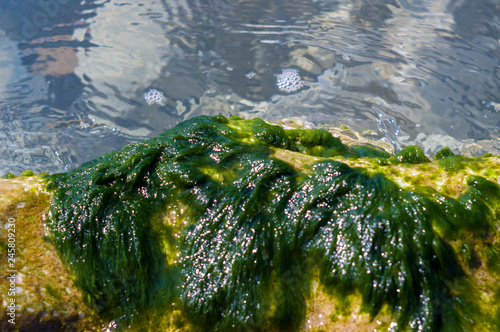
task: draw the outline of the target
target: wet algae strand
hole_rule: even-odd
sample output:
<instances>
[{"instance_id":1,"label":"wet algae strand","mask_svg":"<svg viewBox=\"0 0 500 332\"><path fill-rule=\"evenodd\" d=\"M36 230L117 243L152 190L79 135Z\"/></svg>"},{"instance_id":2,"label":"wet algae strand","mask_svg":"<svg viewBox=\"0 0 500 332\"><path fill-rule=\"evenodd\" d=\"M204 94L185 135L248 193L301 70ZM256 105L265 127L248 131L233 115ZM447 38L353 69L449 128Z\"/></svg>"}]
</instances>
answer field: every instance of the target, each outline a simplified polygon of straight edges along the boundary
<instances>
[{"instance_id":1,"label":"wet algae strand","mask_svg":"<svg viewBox=\"0 0 500 332\"><path fill-rule=\"evenodd\" d=\"M100 157L72 171L50 177L50 188L54 190L53 203L48 216L48 227L61 259L71 270L87 301L107 318L125 326L151 325L151 329L182 328L207 331L260 330L288 331L301 329L306 315L308 300L317 282L340 306L351 294L359 294L363 311L374 317L385 311L393 322L389 328L400 331L464 331L500 329L500 310L494 299L486 306L477 302L484 295L479 289L491 287L491 298L499 298L498 278L500 249L498 233L500 186L491 180L500 177L498 161L489 165L490 181L482 176L469 176L454 195L445 195L430 186L414 186L409 179L405 188L391 179L395 172L414 167L431 168L429 161L417 147L408 147L393 157L382 151L364 147L347 147L325 130L284 129L261 120L202 116L184 122L155 138ZM487 275L479 286L469 275L471 261ZM437 157L452 166L455 155L444 152ZM179 321L172 323L174 312Z\"/></svg>"}]
</instances>

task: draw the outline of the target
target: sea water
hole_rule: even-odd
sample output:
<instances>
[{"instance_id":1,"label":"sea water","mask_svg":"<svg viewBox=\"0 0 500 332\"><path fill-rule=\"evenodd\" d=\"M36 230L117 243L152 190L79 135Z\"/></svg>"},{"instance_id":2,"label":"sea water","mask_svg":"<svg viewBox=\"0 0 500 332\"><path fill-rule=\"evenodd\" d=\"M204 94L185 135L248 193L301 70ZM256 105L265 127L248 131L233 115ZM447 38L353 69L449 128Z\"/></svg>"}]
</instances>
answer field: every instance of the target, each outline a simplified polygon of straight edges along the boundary
<instances>
[{"instance_id":1,"label":"sea water","mask_svg":"<svg viewBox=\"0 0 500 332\"><path fill-rule=\"evenodd\" d=\"M429 155L446 146L456 153L476 155L488 152L500 154L500 3L495 0L348 0L206 0L184 1L93 0L81 1L57 0L1 0L0 8L0 175L9 172L17 174L26 169L38 172L61 172L130 143L153 137L182 121L198 115L238 115L245 118L258 117L268 120L295 118L311 126L346 126L364 132L365 137L390 143L396 152L408 144L418 145Z\"/></svg>"}]
</instances>

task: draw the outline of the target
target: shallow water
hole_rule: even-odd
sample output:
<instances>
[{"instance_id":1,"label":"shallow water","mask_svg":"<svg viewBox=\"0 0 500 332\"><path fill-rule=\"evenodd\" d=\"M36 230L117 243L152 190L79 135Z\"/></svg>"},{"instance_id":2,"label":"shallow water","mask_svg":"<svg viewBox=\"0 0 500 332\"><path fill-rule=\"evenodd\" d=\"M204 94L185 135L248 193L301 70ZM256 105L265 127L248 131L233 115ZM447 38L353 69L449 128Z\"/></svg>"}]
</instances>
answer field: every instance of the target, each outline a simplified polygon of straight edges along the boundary
<instances>
[{"instance_id":1,"label":"shallow water","mask_svg":"<svg viewBox=\"0 0 500 332\"><path fill-rule=\"evenodd\" d=\"M269 120L296 117L315 126L345 124L357 130L370 130L365 136L390 142L396 150L408 144L419 144L430 156L445 145L463 154L500 153L500 3L495 0L456 1L452 0L353 0L349 1L311 0L266 0L138 1L1 0L0 9L0 172L18 173L28 168L38 172L60 172L130 143L153 137L183 120L201 114L252 117L257 116Z\"/></svg>"}]
</instances>

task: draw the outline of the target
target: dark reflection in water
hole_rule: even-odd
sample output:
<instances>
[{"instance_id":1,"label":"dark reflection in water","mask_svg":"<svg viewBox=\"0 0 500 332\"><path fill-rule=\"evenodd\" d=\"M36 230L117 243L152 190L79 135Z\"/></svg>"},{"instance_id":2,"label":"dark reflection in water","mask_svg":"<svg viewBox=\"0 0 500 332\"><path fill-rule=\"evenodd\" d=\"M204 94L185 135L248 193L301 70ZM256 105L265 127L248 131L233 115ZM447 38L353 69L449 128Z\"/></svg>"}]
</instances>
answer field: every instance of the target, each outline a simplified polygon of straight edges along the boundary
<instances>
[{"instance_id":1,"label":"dark reflection in water","mask_svg":"<svg viewBox=\"0 0 500 332\"><path fill-rule=\"evenodd\" d=\"M154 136L187 118L202 114L257 116L270 120L297 117L316 126L346 124L358 130L371 130L368 137L389 141L396 150L407 144L419 144L430 154L447 144L456 152L477 154L486 152L499 153L500 111L500 4L493 0L466 1L440 0L362 0L340 1L314 0L274 0L132 1L4 0L0 4L0 171L18 173L28 167L37 171L55 172L70 168L129 143ZM295 73L302 79L297 90L281 91L277 83L282 73ZM147 103L143 96L152 90L160 101Z\"/></svg>"},{"instance_id":2,"label":"dark reflection in water","mask_svg":"<svg viewBox=\"0 0 500 332\"><path fill-rule=\"evenodd\" d=\"M72 38L76 28L83 29L90 27L87 21L92 19L96 14L94 10L102 5L92 1L78 2L64 0L50 1L5 0L0 3L1 55L3 61L1 67L4 75L0 89L0 127L2 131L0 135L0 173L11 172L17 173L28 168L38 171L60 171L81 162L82 158L78 154L86 151L89 147L85 145L76 147L78 143L96 144L92 137L80 131L66 130L71 127L79 127L85 123L86 114L77 113L73 105L82 95L84 83L73 71L79 65L76 50L97 46L90 43L88 37L78 40Z\"/></svg>"}]
</instances>

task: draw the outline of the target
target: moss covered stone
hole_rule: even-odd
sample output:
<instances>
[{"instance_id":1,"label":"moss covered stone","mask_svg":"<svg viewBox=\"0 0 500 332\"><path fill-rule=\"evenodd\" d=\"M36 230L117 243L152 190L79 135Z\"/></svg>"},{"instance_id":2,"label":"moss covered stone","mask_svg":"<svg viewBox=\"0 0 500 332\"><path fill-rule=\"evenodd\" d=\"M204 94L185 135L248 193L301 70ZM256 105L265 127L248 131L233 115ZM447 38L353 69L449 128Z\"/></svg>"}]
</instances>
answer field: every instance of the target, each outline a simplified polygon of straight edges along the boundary
<instances>
[{"instance_id":1,"label":"moss covered stone","mask_svg":"<svg viewBox=\"0 0 500 332\"><path fill-rule=\"evenodd\" d=\"M54 243L62 260L74 275L76 284L84 293L84 299L104 317L124 326L147 326L151 329L238 330L299 330L312 320L315 305L326 307L333 301L335 307L328 315L328 324L342 324L355 303L368 315L367 326L376 324L369 318L384 317L382 327L402 331L488 331L500 328L500 310L494 299L499 297L498 275L499 257L498 217L500 212L499 158L471 158L460 168L441 167L438 162L430 162L418 147L407 147L392 158L380 151L346 146L325 130L284 129L261 120L202 116L186 121L155 138L103 156L69 172L48 177L54 197L47 222Z\"/></svg>"},{"instance_id":2,"label":"moss covered stone","mask_svg":"<svg viewBox=\"0 0 500 332\"><path fill-rule=\"evenodd\" d=\"M2 262L3 273L0 282L0 305L2 309L0 315L0 331L99 331L101 323L100 319L93 310L83 304L81 293L73 284L72 277L58 258L58 254L51 243L42 218L48 207L51 195L45 190L46 184L39 175L27 177L12 177L8 179L0 179L0 258ZM16 306L15 319L7 315L10 311L5 307L12 302L12 298ZM12 275L16 278L9 281L6 277ZM14 281L15 289L13 290L10 281Z\"/></svg>"},{"instance_id":3,"label":"moss covered stone","mask_svg":"<svg viewBox=\"0 0 500 332\"><path fill-rule=\"evenodd\" d=\"M408 146L406 147L405 147L393 157L391 159L393 162L398 163L402 163L419 164L429 162L429 159L428 159L420 148L416 146Z\"/></svg>"}]
</instances>

